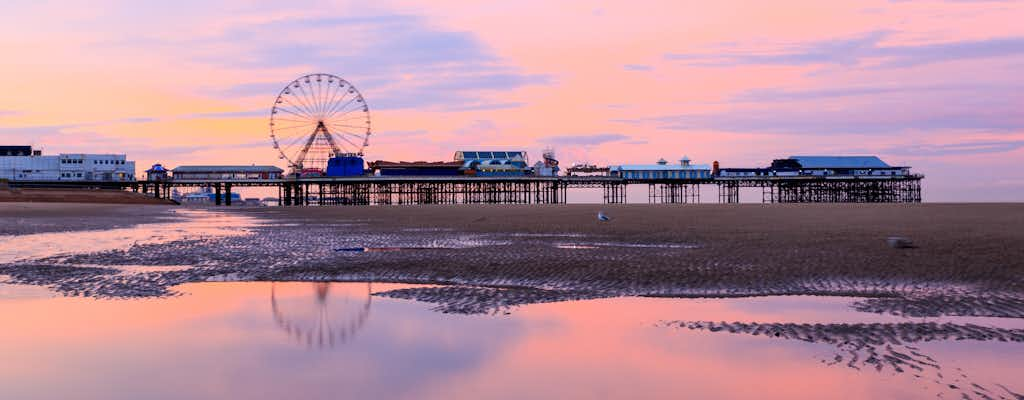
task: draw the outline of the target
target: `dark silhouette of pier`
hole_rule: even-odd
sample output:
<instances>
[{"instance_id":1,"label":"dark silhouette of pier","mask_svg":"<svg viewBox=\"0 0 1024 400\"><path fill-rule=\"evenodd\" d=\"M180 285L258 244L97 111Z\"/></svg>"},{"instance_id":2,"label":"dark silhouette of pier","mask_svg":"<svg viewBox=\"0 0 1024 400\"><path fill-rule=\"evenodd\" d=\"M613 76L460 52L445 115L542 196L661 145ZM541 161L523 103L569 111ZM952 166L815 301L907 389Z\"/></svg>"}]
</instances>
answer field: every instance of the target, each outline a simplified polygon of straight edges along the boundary
<instances>
[{"instance_id":1,"label":"dark silhouette of pier","mask_svg":"<svg viewBox=\"0 0 1024 400\"><path fill-rule=\"evenodd\" d=\"M231 205L231 191L241 187L277 187L281 206L339 205L446 204L554 204L565 203L568 188L602 188L604 203L626 203L628 185L648 185L648 203L684 204L701 202L701 186L717 185L719 203L739 203L740 188L761 188L763 203L921 203L921 175L898 176L788 176L712 177L708 179L629 179L614 176L506 177L434 176L386 177L367 176L359 177L324 177L269 179L226 179L102 182L41 182L25 181L9 182L14 187L73 187L129 190L159 198L170 198L172 189L209 187L213 189L216 205Z\"/></svg>"}]
</instances>

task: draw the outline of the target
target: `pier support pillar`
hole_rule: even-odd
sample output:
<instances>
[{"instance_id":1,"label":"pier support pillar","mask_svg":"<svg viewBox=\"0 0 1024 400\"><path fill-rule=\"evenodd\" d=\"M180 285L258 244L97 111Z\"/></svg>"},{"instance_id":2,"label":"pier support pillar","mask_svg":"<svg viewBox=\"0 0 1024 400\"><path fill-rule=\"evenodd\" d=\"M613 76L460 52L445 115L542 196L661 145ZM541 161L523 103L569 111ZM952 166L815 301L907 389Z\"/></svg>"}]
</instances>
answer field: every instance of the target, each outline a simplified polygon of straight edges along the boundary
<instances>
[{"instance_id":1,"label":"pier support pillar","mask_svg":"<svg viewBox=\"0 0 1024 400\"><path fill-rule=\"evenodd\" d=\"M162 198L161 197L161 192L160 183L158 182L154 182L153 187L154 185L154 197L158 199Z\"/></svg>"},{"instance_id":2,"label":"pier support pillar","mask_svg":"<svg viewBox=\"0 0 1024 400\"><path fill-rule=\"evenodd\" d=\"M231 187L231 183L225 183L225 204L226 206L230 206L232 205L232 201L231 194L232 196Z\"/></svg>"},{"instance_id":3,"label":"pier support pillar","mask_svg":"<svg viewBox=\"0 0 1024 400\"><path fill-rule=\"evenodd\" d=\"M221 185L220 183L216 183L214 184L215 194L215 205L219 206L222 204L222 200Z\"/></svg>"}]
</instances>

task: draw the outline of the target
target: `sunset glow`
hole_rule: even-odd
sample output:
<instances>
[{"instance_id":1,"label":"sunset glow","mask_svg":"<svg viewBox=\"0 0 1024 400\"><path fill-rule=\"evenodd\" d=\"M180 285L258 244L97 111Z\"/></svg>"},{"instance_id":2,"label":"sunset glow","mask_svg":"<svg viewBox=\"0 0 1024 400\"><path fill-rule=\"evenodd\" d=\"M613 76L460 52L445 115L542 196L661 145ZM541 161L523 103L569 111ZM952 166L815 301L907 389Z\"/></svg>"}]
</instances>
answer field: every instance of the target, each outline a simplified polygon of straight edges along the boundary
<instances>
[{"instance_id":1,"label":"sunset glow","mask_svg":"<svg viewBox=\"0 0 1024 400\"><path fill-rule=\"evenodd\" d=\"M562 162L626 163L687 156L705 164L715 160L732 167L763 166L773 159L798 154L873 154L926 175L924 201L1024 201L1024 180L1010 173L1024 158L1024 88L1019 75L1024 66L1024 3L1008 1L556 2L494 2L469 4L453 1L312 2L182 1L177 2L97 1L43 2L8 0L0 8L0 87L0 144L31 144L47 152L127 153L143 170L151 164L275 164L284 167L271 145L267 123L274 96L288 82L305 73L324 72L343 77L360 89L370 107L374 127L366 160L448 160L460 146L525 147L536 159L543 147L554 146Z\"/></svg>"}]
</instances>

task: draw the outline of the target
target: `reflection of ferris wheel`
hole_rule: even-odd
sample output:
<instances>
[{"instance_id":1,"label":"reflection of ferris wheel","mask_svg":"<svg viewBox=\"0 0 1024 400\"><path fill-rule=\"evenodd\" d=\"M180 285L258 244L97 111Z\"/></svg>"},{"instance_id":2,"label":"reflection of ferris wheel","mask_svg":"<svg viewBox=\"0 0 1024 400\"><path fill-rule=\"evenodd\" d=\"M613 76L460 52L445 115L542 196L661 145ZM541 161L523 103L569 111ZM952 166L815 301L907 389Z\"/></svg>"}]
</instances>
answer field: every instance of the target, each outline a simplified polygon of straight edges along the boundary
<instances>
[{"instance_id":1,"label":"reflection of ferris wheel","mask_svg":"<svg viewBox=\"0 0 1024 400\"><path fill-rule=\"evenodd\" d=\"M274 147L296 172L307 170L324 171L329 157L351 155L361 156L371 134L369 109L363 97L356 88L342 78L328 74L311 74L300 77L288 84L278 95L272 109L270 121L270 135L273 140Z\"/></svg>"},{"instance_id":2,"label":"reflection of ferris wheel","mask_svg":"<svg viewBox=\"0 0 1024 400\"><path fill-rule=\"evenodd\" d=\"M271 283L271 309L276 324L288 333L292 339L309 347L324 348L346 343L361 329L369 317L371 302L371 285L367 283L366 291L358 290L355 298L342 295L330 296L331 283L327 282L313 282L314 293L313 304L310 308L306 297L297 298L293 297L279 298L275 284ZM336 315L333 311L342 311Z\"/></svg>"}]
</instances>

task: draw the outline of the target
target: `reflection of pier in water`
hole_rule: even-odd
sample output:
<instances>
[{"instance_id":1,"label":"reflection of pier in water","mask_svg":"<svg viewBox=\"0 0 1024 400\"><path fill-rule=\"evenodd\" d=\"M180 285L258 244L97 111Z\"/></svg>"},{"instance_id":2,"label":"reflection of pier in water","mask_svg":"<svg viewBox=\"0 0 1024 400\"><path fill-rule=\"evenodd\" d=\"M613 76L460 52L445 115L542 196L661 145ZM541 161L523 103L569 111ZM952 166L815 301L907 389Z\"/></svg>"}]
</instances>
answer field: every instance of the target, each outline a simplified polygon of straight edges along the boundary
<instances>
[{"instance_id":1,"label":"reflection of pier in water","mask_svg":"<svg viewBox=\"0 0 1024 400\"><path fill-rule=\"evenodd\" d=\"M879 373L890 371L898 374L909 373L915 378L930 382L940 391L935 397L943 397L942 392L948 392L964 399L1020 399L1024 397L1001 384L993 382L989 387L973 380L963 369L953 366L942 366L937 359L930 356L918 345L929 342L984 341L995 341L1007 343L1024 343L1024 330L967 324L923 322L881 323L844 323L822 324L794 323L757 323L698 321L662 321L661 326L681 328L697 331L720 332L758 336L775 339L792 340L832 345L836 351L830 359L821 360L828 365L842 365L857 370L874 370Z\"/></svg>"},{"instance_id":2,"label":"reflection of pier in water","mask_svg":"<svg viewBox=\"0 0 1024 400\"><path fill-rule=\"evenodd\" d=\"M282 296L281 289L276 282L271 284L271 308L275 323L288 334L290 338L308 347L329 348L346 343L363 327L369 317L371 304L371 283L366 283L365 291L357 289L364 284L341 284L326 282L309 283L313 289L312 304L308 304L309 297L301 296ZM348 286L356 290L344 290L342 286ZM300 285L300 283L291 283L287 285Z\"/></svg>"}]
</instances>

